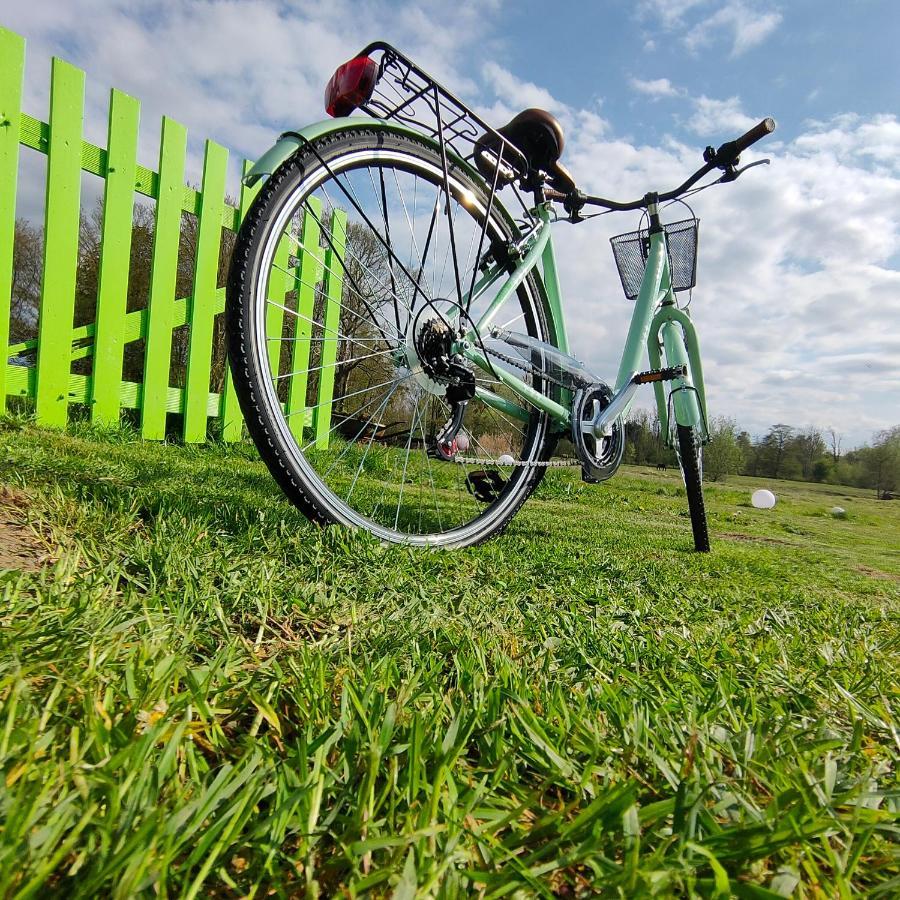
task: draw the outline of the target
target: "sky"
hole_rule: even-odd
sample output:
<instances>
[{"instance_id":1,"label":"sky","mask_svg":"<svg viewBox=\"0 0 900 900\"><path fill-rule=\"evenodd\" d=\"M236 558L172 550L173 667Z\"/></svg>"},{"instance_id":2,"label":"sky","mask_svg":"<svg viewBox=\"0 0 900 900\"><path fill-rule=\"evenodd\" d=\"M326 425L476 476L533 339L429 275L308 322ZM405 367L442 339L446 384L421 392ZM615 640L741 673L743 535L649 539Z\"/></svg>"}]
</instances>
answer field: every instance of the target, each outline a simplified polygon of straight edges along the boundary
<instances>
[{"instance_id":1,"label":"sky","mask_svg":"<svg viewBox=\"0 0 900 900\"><path fill-rule=\"evenodd\" d=\"M232 153L230 191L237 194L239 160L262 154L279 132L324 118L322 91L334 68L375 38L390 40L496 125L528 105L548 109L561 120L567 137L563 161L584 190L623 200L674 186L701 164L703 147L735 137L769 114L778 120L778 131L745 155L744 160L772 159L738 180L691 198L701 222L698 282L690 307L702 344L710 414L730 416L756 436L776 423L836 428L851 446L870 440L874 431L900 423L900 58L894 49L900 30L900 4L894 0L598 0L594 2L377 0L206 0L45 0L4 4L0 24L27 37L25 110L46 121L50 55L58 55L87 71L86 139L104 146L109 87L123 89L143 102L139 162L156 169L161 115L175 117L190 129L188 179L199 184L205 137L223 143ZM631 310L618 282L608 238L637 227L637 216L624 213L577 225L558 224L555 233L572 348L593 369L613 381ZM32 215L42 190L36 168L22 176L19 213ZM675 206L670 220L685 217Z\"/></svg>"}]
</instances>

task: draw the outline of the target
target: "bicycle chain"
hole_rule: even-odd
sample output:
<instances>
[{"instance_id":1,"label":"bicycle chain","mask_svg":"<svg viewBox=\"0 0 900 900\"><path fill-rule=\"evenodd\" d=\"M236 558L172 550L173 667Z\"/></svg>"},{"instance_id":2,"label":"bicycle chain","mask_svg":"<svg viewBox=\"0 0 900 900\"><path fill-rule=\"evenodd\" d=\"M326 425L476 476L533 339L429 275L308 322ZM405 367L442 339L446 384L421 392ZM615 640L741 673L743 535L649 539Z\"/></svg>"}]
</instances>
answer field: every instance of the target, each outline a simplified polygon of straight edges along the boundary
<instances>
[{"instance_id":1,"label":"bicycle chain","mask_svg":"<svg viewBox=\"0 0 900 900\"><path fill-rule=\"evenodd\" d=\"M554 460L530 462L518 460L514 460L510 462L501 462L498 460L485 458L456 456L452 461L456 463L468 465L487 465L499 467L561 468L566 467L579 467L582 465L580 461L574 460L569 461L565 460Z\"/></svg>"},{"instance_id":2,"label":"bicycle chain","mask_svg":"<svg viewBox=\"0 0 900 900\"><path fill-rule=\"evenodd\" d=\"M540 370L536 366L526 363L522 360L513 358L494 349L482 345L486 352L515 367L547 380L559 387L566 390L571 390L572 386L567 384Z\"/></svg>"},{"instance_id":3,"label":"bicycle chain","mask_svg":"<svg viewBox=\"0 0 900 900\"><path fill-rule=\"evenodd\" d=\"M489 465L503 467L558 468L569 467L581 467L581 462L577 460L554 460L530 462L518 460L507 462L485 458L456 456L453 461L461 464L482 465ZM510 365L545 379L566 390L571 390L571 386L566 384L539 370L534 366L506 355L494 349L482 345L487 352Z\"/></svg>"}]
</instances>

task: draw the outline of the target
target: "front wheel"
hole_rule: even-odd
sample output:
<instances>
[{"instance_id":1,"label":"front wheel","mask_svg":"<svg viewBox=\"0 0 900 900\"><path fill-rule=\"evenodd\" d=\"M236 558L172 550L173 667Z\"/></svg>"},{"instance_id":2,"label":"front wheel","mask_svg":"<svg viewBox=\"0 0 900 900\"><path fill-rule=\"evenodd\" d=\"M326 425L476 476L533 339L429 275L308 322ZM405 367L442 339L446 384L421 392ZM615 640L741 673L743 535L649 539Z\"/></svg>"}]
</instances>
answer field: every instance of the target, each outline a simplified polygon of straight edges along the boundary
<instances>
[{"instance_id":1,"label":"front wheel","mask_svg":"<svg viewBox=\"0 0 900 900\"><path fill-rule=\"evenodd\" d=\"M678 457L686 489L696 552L710 552L709 534L702 487L702 472L700 462L700 445L693 428L689 426L677 425Z\"/></svg>"}]
</instances>

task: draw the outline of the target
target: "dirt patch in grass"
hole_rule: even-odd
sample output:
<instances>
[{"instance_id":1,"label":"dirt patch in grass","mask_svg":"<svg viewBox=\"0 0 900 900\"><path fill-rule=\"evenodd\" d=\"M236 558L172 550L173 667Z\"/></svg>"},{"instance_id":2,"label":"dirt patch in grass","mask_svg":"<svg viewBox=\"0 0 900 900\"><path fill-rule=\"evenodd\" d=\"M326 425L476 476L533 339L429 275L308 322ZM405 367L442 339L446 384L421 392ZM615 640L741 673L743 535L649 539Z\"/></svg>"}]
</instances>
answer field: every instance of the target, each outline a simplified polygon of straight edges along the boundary
<instances>
[{"instance_id":1,"label":"dirt patch in grass","mask_svg":"<svg viewBox=\"0 0 900 900\"><path fill-rule=\"evenodd\" d=\"M26 512L30 503L26 494L11 488L0 486L0 570L36 571L51 561L46 550L38 541L26 523Z\"/></svg>"},{"instance_id":2,"label":"dirt patch in grass","mask_svg":"<svg viewBox=\"0 0 900 900\"><path fill-rule=\"evenodd\" d=\"M854 566L856 570L870 578L881 580L886 580L900 582L900 576L891 573L887 573L861 564Z\"/></svg>"},{"instance_id":3,"label":"dirt patch in grass","mask_svg":"<svg viewBox=\"0 0 900 900\"><path fill-rule=\"evenodd\" d=\"M720 532L717 536L727 539L742 542L749 542L781 545L794 547L798 546L796 542L761 536L757 536L739 533Z\"/></svg>"}]
</instances>

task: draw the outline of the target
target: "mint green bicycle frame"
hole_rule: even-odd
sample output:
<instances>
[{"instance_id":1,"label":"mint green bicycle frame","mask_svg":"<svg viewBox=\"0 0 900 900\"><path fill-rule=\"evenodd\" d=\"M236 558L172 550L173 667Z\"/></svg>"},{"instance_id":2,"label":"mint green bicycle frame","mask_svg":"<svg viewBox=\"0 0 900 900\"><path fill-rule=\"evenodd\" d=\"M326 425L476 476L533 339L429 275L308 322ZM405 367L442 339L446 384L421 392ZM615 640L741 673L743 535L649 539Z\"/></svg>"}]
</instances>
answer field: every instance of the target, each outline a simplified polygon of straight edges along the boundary
<instances>
[{"instance_id":1,"label":"mint green bicycle frame","mask_svg":"<svg viewBox=\"0 0 900 900\"><path fill-rule=\"evenodd\" d=\"M660 369L664 358L667 366L684 366L684 376L671 381L667 392L661 382L653 382L659 418L667 443L673 445L674 424L694 427L700 442L708 441L705 394L699 345L693 325L686 311L677 309L671 283L664 231L650 236L649 256L634 308L614 388L620 391L641 367L645 345L651 369ZM455 349L476 365L491 373L524 401L548 414L561 432L571 429L570 402L563 404L549 398L504 369L492 367L478 346L478 334L485 333L502 306L535 267L539 265L548 304L547 312L554 346L565 354L569 353L558 274L550 232L554 214L549 201L534 209L537 225L514 247L520 258L512 272L497 264L486 271L472 289L472 301L502 278L506 279L482 317ZM411 129L380 119L353 117L326 120L282 135L273 147L260 158L243 179L250 185L270 174L302 144L327 134L363 126L376 130L421 136ZM479 386L475 395L485 404L527 423L530 410ZM454 156L454 162L480 177L468 163ZM560 399L570 401L567 391ZM630 402L621 414L627 414Z\"/></svg>"},{"instance_id":2,"label":"mint green bicycle frame","mask_svg":"<svg viewBox=\"0 0 900 900\"><path fill-rule=\"evenodd\" d=\"M661 231L650 236L650 250L640 290L636 300L615 384L616 392L624 387L642 367L645 346L651 369L674 366L683 367L685 375L672 381L667 393L661 381L654 382L655 395L662 432L671 445L674 424L694 427L702 443L708 439L705 394L699 344L694 326L685 310L678 309L672 289L665 234ZM485 273L473 290L473 300L503 275L507 278L489 307L457 349L481 369L490 370L489 363L477 345L476 335L485 332L504 303L539 262L543 271L543 281L555 330L557 349L569 353L564 321L560 288L550 231L552 213L549 203L537 208L538 225L519 245L521 257L511 274L497 266ZM568 408L545 396L505 369L491 370L502 383L533 406L547 413L562 431L571 428L571 414ZM475 392L482 402L526 422L529 416L528 410L479 387Z\"/></svg>"}]
</instances>

